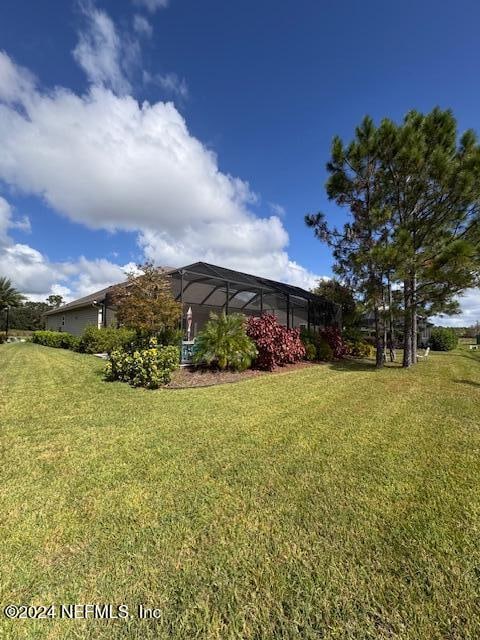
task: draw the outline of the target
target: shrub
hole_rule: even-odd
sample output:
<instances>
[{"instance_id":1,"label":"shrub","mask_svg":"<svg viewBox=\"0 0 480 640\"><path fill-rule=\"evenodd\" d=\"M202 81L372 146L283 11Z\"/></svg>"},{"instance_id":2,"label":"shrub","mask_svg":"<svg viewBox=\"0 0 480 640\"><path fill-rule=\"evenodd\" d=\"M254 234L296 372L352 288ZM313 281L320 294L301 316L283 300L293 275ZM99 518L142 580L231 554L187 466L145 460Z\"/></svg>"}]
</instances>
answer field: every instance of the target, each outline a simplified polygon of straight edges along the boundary
<instances>
[{"instance_id":1,"label":"shrub","mask_svg":"<svg viewBox=\"0 0 480 640\"><path fill-rule=\"evenodd\" d=\"M281 356L279 362L280 365L295 363L301 360L305 357L305 349L300 337L300 333L298 329L292 328L288 329L282 326L281 327L283 333L282 340L283 344L280 354Z\"/></svg>"},{"instance_id":2,"label":"shrub","mask_svg":"<svg viewBox=\"0 0 480 640\"><path fill-rule=\"evenodd\" d=\"M249 317L247 324L247 335L254 341L258 351L258 355L255 361L256 366L262 369L272 370L277 366L281 366L288 363L293 363L298 361L305 357L305 348L300 338L300 333L298 329L288 329L279 324L275 316L270 314L265 314L260 317Z\"/></svg>"},{"instance_id":3,"label":"shrub","mask_svg":"<svg viewBox=\"0 0 480 640\"><path fill-rule=\"evenodd\" d=\"M302 327L300 331L300 336L301 340L305 347L309 344L315 345L318 339L319 334L312 330L305 327Z\"/></svg>"},{"instance_id":4,"label":"shrub","mask_svg":"<svg viewBox=\"0 0 480 640\"><path fill-rule=\"evenodd\" d=\"M238 371L244 370L250 366L257 353L256 346L252 339L247 336L245 317L240 314L225 315L223 313L219 315L212 312L203 330L196 339L193 359L195 363L204 363L217 366L221 369L231 368Z\"/></svg>"},{"instance_id":5,"label":"shrub","mask_svg":"<svg viewBox=\"0 0 480 640\"><path fill-rule=\"evenodd\" d=\"M159 344L164 346L171 345L178 346L182 342L183 333L181 329L169 327L165 327L156 336Z\"/></svg>"},{"instance_id":6,"label":"shrub","mask_svg":"<svg viewBox=\"0 0 480 640\"><path fill-rule=\"evenodd\" d=\"M6 342L6 338L5 334L1 334L0 332L0 344L2 344Z\"/></svg>"},{"instance_id":7,"label":"shrub","mask_svg":"<svg viewBox=\"0 0 480 640\"><path fill-rule=\"evenodd\" d=\"M135 339L136 334L134 330L123 328L118 328L108 327L98 328L93 326L86 327L80 340L79 350L86 353L111 353L112 351L124 348Z\"/></svg>"},{"instance_id":8,"label":"shrub","mask_svg":"<svg viewBox=\"0 0 480 640\"><path fill-rule=\"evenodd\" d=\"M317 360L329 362L334 359L334 354L333 350L327 340L321 336L320 336L316 346Z\"/></svg>"},{"instance_id":9,"label":"shrub","mask_svg":"<svg viewBox=\"0 0 480 640\"><path fill-rule=\"evenodd\" d=\"M61 332L43 331L35 331L32 335L32 342L45 346L55 347L59 348L62 336Z\"/></svg>"},{"instance_id":10,"label":"shrub","mask_svg":"<svg viewBox=\"0 0 480 640\"><path fill-rule=\"evenodd\" d=\"M346 342L352 342L356 343L357 342L364 341L364 337L360 329L356 326L350 326L343 329L342 334L343 337Z\"/></svg>"},{"instance_id":11,"label":"shrub","mask_svg":"<svg viewBox=\"0 0 480 640\"><path fill-rule=\"evenodd\" d=\"M174 328L165 328L153 335L143 331L139 331L135 332L134 337L130 342L123 346L123 348L132 352L136 350L143 350L149 348L151 338L156 338L158 344L165 346L171 345L177 347L181 344L183 333L180 329Z\"/></svg>"},{"instance_id":12,"label":"shrub","mask_svg":"<svg viewBox=\"0 0 480 640\"><path fill-rule=\"evenodd\" d=\"M317 360L317 344L320 338L319 334L304 327L300 331L300 337L305 349L305 359L311 361Z\"/></svg>"},{"instance_id":13,"label":"shrub","mask_svg":"<svg viewBox=\"0 0 480 640\"><path fill-rule=\"evenodd\" d=\"M327 327L321 331L322 336L329 345L332 350L334 358L341 359L347 355L348 351L346 344L339 329L335 327Z\"/></svg>"},{"instance_id":14,"label":"shrub","mask_svg":"<svg viewBox=\"0 0 480 640\"><path fill-rule=\"evenodd\" d=\"M65 349L69 349L75 351L79 351L80 338L71 334L65 333L61 333L62 337L60 343L60 347Z\"/></svg>"},{"instance_id":15,"label":"shrub","mask_svg":"<svg viewBox=\"0 0 480 640\"><path fill-rule=\"evenodd\" d=\"M45 346L75 350L78 350L80 339L77 337L65 332L47 331L35 331L32 335L32 342Z\"/></svg>"},{"instance_id":16,"label":"shrub","mask_svg":"<svg viewBox=\"0 0 480 640\"><path fill-rule=\"evenodd\" d=\"M449 351L455 349L458 344L458 338L457 334L453 328L437 327L432 329L430 340L430 347L436 351Z\"/></svg>"},{"instance_id":17,"label":"shrub","mask_svg":"<svg viewBox=\"0 0 480 640\"><path fill-rule=\"evenodd\" d=\"M308 361L315 361L317 358L317 350L315 345L311 342L306 342L305 344L304 342L305 354L305 359Z\"/></svg>"},{"instance_id":18,"label":"shrub","mask_svg":"<svg viewBox=\"0 0 480 640\"><path fill-rule=\"evenodd\" d=\"M336 358L343 358L348 352L348 348L347 344L343 339L339 330L334 327L328 327L318 332L306 329L302 329L301 336L306 349L308 345L313 345L316 351L316 360L330 361ZM308 347L310 353L313 354L312 348Z\"/></svg>"},{"instance_id":19,"label":"shrub","mask_svg":"<svg viewBox=\"0 0 480 640\"><path fill-rule=\"evenodd\" d=\"M348 354L354 357L363 358L367 358L371 357L375 354L375 350L373 346L367 342L363 340L346 340L346 346L348 350Z\"/></svg>"},{"instance_id":20,"label":"shrub","mask_svg":"<svg viewBox=\"0 0 480 640\"><path fill-rule=\"evenodd\" d=\"M151 338L150 347L143 350L138 350L131 353L121 349L113 351L105 369L105 376L107 380L117 380L129 383L133 386L154 389L171 381L172 372L179 367L179 349L175 346L158 346L156 338Z\"/></svg>"}]
</instances>

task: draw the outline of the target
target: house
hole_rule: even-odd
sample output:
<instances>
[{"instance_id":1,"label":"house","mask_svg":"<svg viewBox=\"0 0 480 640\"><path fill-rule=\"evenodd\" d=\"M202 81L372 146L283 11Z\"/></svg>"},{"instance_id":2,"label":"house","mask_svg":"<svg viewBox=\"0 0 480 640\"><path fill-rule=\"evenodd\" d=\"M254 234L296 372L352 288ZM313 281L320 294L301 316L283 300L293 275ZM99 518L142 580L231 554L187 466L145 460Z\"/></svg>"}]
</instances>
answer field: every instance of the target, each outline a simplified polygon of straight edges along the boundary
<instances>
[{"instance_id":1,"label":"house","mask_svg":"<svg viewBox=\"0 0 480 640\"><path fill-rule=\"evenodd\" d=\"M171 279L173 295L182 305L181 327L186 334L187 312L191 323L191 338L195 338L209 317L210 312L240 313L258 316L265 312L276 314L280 323L288 327L303 327L317 330L326 326L341 326L341 307L301 288L203 262L198 262L178 269L164 269ZM63 331L80 336L87 326L92 325L97 327L116 326L115 310L111 298L111 286L45 313L47 330Z\"/></svg>"},{"instance_id":2,"label":"house","mask_svg":"<svg viewBox=\"0 0 480 640\"><path fill-rule=\"evenodd\" d=\"M431 330L434 324L428 321L426 317L419 314L417 314L417 346L424 348L429 344L431 334ZM372 311L370 311L362 315L360 326L360 330L365 337L373 338L375 335L375 326L374 315ZM398 347L403 343L403 317L396 316L394 320L395 342ZM388 319L387 321L387 330L388 328Z\"/></svg>"}]
</instances>

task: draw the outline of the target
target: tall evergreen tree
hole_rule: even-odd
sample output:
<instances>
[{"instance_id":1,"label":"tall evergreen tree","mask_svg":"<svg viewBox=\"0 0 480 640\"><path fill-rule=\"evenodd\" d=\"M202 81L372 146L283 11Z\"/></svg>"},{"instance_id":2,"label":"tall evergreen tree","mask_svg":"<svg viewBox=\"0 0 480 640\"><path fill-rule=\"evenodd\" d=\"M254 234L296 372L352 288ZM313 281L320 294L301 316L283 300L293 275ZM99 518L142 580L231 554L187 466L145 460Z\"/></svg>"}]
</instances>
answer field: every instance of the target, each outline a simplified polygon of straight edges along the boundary
<instances>
[{"instance_id":1,"label":"tall evergreen tree","mask_svg":"<svg viewBox=\"0 0 480 640\"><path fill-rule=\"evenodd\" d=\"M352 216L352 221L345 224L342 230L328 228L323 213L307 215L305 219L307 225L313 228L316 236L331 246L335 260L334 271L343 278L345 282L363 295L366 305L373 312L375 325L376 359L377 368L383 366L384 356L383 313L383 279L385 264L383 257L386 235L383 186L377 151L377 131L371 118L366 117L355 132L355 139L346 147L338 136L334 138L331 151L331 159L326 166L330 175L326 187L328 197L341 206L348 207Z\"/></svg>"},{"instance_id":2,"label":"tall evergreen tree","mask_svg":"<svg viewBox=\"0 0 480 640\"><path fill-rule=\"evenodd\" d=\"M312 290L313 293L322 297L329 301L341 306L342 316L342 323L344 328L353 328L358 326L360 318L358 307L353 290L335 278L326 280L319 280L317 284Z\"/></svg>"},{"instance_id":3,"label":"tall evergreen tree","mask_svg":"<svg viewBox=\"0 0 480 640\"><path fill-rule=\"evenodd\" d=\"M424 115L414 111L407 114L402 124L398 126L390 120L383 120L378 131L378 149L384 184L385 204L391 211L391 252L395 257L395 277L403 283L404 311L404 355L403 364L407 367L416 362L417 313L421 309L428 314L452 311L455 307L454 297L466 288L475 285L478 269L479 212L480 184L480 151L473 131L466 132L458 144L457 125L452 113L435 108L431 113Z\"/></svg>"},{"instance_id":4,"label":"tall evergreen tree","mask_svg":"<svg viewBox=\"0 0 480 640\"><path fill-rule=\"evenodd\" d=\"M58 308L64 304L64 301L63 296L56 294L52 294L47 297L46 302L48 305L54 308Z\"/></svg>"},{"instance_id":5,"label":"tall evergreen tree","mask_svg":"<svg viewBox=\"0 0 480 640\"><path fill-rule=\"evenodd\" d=\"M337 136L333 141L331 161L326 165L330 175L326 187L329 198L350 209L352 220L341 231L328 229L323 214L306 215L306 223L313 228L317 237L331 244L335 261L335 271L350 279L364 295L374 313L377 350L377 366L381 366L385 336L390 333L389 342L393 344L392 285L401 285L403 294L404 336L403 365L407 367L416 362L417 318L419 310L424 315L453 312L456 307L455 296L478 282L480 254L480 149L473 131L467 131L458 142L457 125L452 113L437 108L427 115L413 111L407 114L400 126L385 118L377 130L369 117L356 129L354 140L346 147ZM390 332L385 330L385 316L389 316Z\"/></svg>"}]
</instances>

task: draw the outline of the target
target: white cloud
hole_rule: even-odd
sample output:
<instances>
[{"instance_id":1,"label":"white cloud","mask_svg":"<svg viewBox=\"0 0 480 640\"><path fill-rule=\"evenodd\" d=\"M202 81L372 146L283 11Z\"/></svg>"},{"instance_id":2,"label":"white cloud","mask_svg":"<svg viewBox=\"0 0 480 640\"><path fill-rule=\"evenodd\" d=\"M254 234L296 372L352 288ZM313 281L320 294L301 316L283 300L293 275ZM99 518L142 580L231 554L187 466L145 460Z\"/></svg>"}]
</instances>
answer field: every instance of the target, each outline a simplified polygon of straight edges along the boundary
<instances>
[{"instance_id":1,"label":"white cloud","mask_svg":"<svg viewBox=\"0 0 480 640\"><path fill-rule=\"evenodd\" d=\"M78 298L123 280L134 265L128 264L123 266L112 263L105 259L91 260L81 257L77 261L52 263L42 253L28 245L13 242L0 248L0 275L8 277L18 289L30 299L40 301L44 300L51 294L58 294L63 296L66 301Z\"/></svg>"},{"instance_id":2,"label":"white cloud","mask_svg":"<svg viewBox=\"0 0 480 640\"><path fill-rule=\"evenodd\" d=\"M75 264L76 276L72 281L72 286L76 293L76 297L82 297L96 291L125 280L126 274L136 268L132 262L122 266L112 263L105 259L88 260L82 256Z\"/></svg>"},{"instance_id":3,"label":"white cloud","mask_svg":"<svg viewBox=\"0 0 480 640\"><path fill-rule=\"evenodd\" d=\"M6 104L14 104L20 101L28 101L29 97L35 91L35 77L26 69L13 65L9 57L4 52L0 51L0 100Z\"/></svg>"},{"instance_id":4,"label":"white cloud","mask_svg":"<svg viewBox=\"0 0 480 640\"><path fill-rule=\"evenodd\" d=\"M118 93L127 93L132 89L127 76L139 62L140 51L138 43L127 38L121 38L117 32L114 24L110 17L103 11L96 8L91 4L83 4L82 8L87 21L87 30L79 32L79 41L73 52L74 58L86 73L87 77L92 84L111 88Z\"/></svg>"},{"instance_id":5,"label":"white cloud","mask_svg":"<svg viewBox=\"0 0 480 640\"><path fill-rule=\"evenodd\" d=\"M471 326L480 321L480 288L473 288L466 291L463 296L459 297L461 312L459 315L449 316L437 316L431 319L436 325L459 327Z\"/></svg>"},{"instance_id":6,"label":"white cloud","mask_svg":"<svg viewBox=\"0 0 480 640\"><path fill-rule=\"evenodd\" d=\"M133 32L119 33L112 19L103 11L96 8L92 3L86 2L81 5L87 27L79 32L79 41L73 52L73 56L85 73L91 85L110 89L117 95L131 94L132 88L131 80L141 71L142 61L140 37L150 38L153 33L153 26L143 15L135 14L133 18ZM143 83L159 86L165 94L184 99L188 98L188 87L185 79L172 72L153 74L146 70L142 70ZM28 71L18 68L18 78L15 77L15 69L5 61L0 69L0 82L2 78L2 66L3 70L6 97L14 93L27 96L34 91L34 80Z\"/></svg>"},{"instance_id":7,"label":"white cloud","mask_svg":"<svg viewBox=\"0 0 480 640\"><path fill-rule=\"evenodd\" d=\"M165 92L169 94L176 95L181 98L186 99L189 93L187 84L185 79L180 77L174 73L157 74L153 75L145 71L143 73L143 77L145 84L153 84L158 86Z\"/></svg>"},{"instance_id":8,"label":"white cloud","mask_svg":"<svg viewBox=\"0 0 480 640\"><path fill-rule=\"evenodd\" d=\"M12 213L12 209L9 203L4 198L0 196L0 248L11 243L7 230L15 228L27 233L31 233L31 225L28 216L24 216L20 219L14 219Z\"/></svg>"},{"instance_id":9,"label":"white cloud","mask_svg":"<svg viewBox=\"0 0 480 640\"><path fill-rule=\"evenodd\" d=\"M40 252L25 244L15 243L8 233L9 229L19 227L27 230L27 218L18 222L14 221L11 205L0 195L0 276L6 276L23 292L34 294L44 290L48 290L53 278L57 276L56 270L47 262Z\"/></svg>"},{"instance_id":10,"label":"white cloud","mask_svg":"<svg viewBox=\"0 0 480 640\"><path fill-rule=\"evenodd\" d=\"M25 233L31 233L31 223L29 217L24 215L21 219L13 221L11 224L11 228L15 228Z\"/></svg>"},{"instance_id":11,"label":"white cloud","mask_svg":"<svg viewBox=\"0 0 480 640\"><path fill-rule=\"evenodd\" d=\"M147 255L162 264L176 266L201 259L305 286L311 286L318 277L291 260L287 254L288 235L278 215L260 219L249 208L258 199L246 182L220 171L215 154L190 134L184 119L172 103L139 104L130 96L115 94L104 86L93 86L86 95L79 96L63 88L45 93L21 81L27 75L4 54L0 54L0 62L9 80L9 101L0 103L0 138L3 142L0 157L0 179L17 189L42 198L56 211L74 221L94 228L131 230L139 232L139 242ZM11 106L12 95L21 108L17 109Z\"/></svg>"},{"instance_id":12,"label":"white cloud","mask_svg":"<svg viewBox=\"0 0 480 640\"><path fill-rule=\"evenodd\" d=\"M49 293L53 284L66 279L69 268L68 263L62 266L52 264L37 250L27 245L18 243L13 243L0 248L0 274L9 278L19 290L29 296L45 298Z\"/></svg>"},{"instance_id":13,"label":"white cloud","mask_svg":"<svg viewBox=\"0 0 480 640\"><path fill-rule=\"evenodd\" d=\"M168 7L169 0L133 0L134 4L137 6L145 8L152 13L153 13L160 9Z\"/></svg>"},{"instance_id":14,"label":"white cloud","mask_svg":"<svg viewBox=\"0 0 480 640\"><path fill-rule=\"evenodd\" d=\"M285 217L286 213L286 212L285 208L281 205L277 203L271 202L268 203L268 204L271 211L274 215L279 217L281 218Z\"/></svg>"},{"instance_id":15,"label":"white cloud","mask_svg":"<svg viewBox=\"0 0 480 640\"><path fill-rule=\"evenodd\" d=\"M0 197L0 248L5 245L9 242L8 233L7 235L8 229L11 225L11 208L8 202L4 198Z\"/></svg>"},{"instance_id":16,"label":"white cloud","mask_svg":"<svg viewBox=\"0 0 480 640\"><path fill-rule=\"evenodd\" d=\"M222 224L214 224L196 229L190 228L182 238L178 239L162 232L145 231L139 235L139 244L143 249L146 257L161 265L170 266L186 265L200 260L276 280L283 281L308 289L313 288L320 277L290 259L287 252L283 249L283 245L288 236L280 221L272 222L272 218L263 220L259 218L250 225L227 226Z\"/></svg>"},{"instance_id":17,"label":"white cloud","mask_svg":"<svg viewBox=\"0 0 480 640\"><path fill-rule=\"evenodd\" d=\"M49 294L60 294L67 300L77 298L125 279L125 274L136 267L132 263L122 266L112 263L105 259L91 260L81 257L77 260L53 263L38 250L26 244L16 243L8 234L8 229L20 227L23 231L27 229L26 217L18 222L13 219L11 205L0 195L0 276L7 276L19 290L33 300L44 300Z\"/></svg>"},{"instance_id":18,"label":"white cloud","mask_svg":"<svg viewBox=\"0 0 480 640\"><path fill-rule=\"evenodd\" d=\"M139 35L149 38L153 35L153 28L149 21L145 17L135 13L133 20L133 27L135 32Z\"/></svg>"}]
</instances>

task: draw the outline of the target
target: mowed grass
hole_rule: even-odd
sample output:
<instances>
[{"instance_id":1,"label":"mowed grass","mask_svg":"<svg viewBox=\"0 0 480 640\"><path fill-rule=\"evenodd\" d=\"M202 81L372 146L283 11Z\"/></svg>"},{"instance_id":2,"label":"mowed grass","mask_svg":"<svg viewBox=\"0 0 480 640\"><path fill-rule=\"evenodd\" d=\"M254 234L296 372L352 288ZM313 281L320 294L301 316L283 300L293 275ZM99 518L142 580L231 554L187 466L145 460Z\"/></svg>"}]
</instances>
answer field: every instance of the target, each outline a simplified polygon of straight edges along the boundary
<instances>
[{"instance_id":1,"label":"mowed grass","mask_svg":"<svg viewBox=\"0 0 480 640\"><path fill-rule=\"evenodd\" d=\"M1 604L99 603L128 604L129 620L7 620L0 615L0 628L6 638L156 639L169 638L201 639L328 638L476 639L480 637L480 356L465 350L432 356L413 370L390 367L377 373L368 362L322 366L205 389L144 391L101 380L102 362L90 356L28 344L0 346L1 500L0 560ZM139 603L162 611L158 620L139 620L135 612Z\"/></svg>"}]
</instances>

